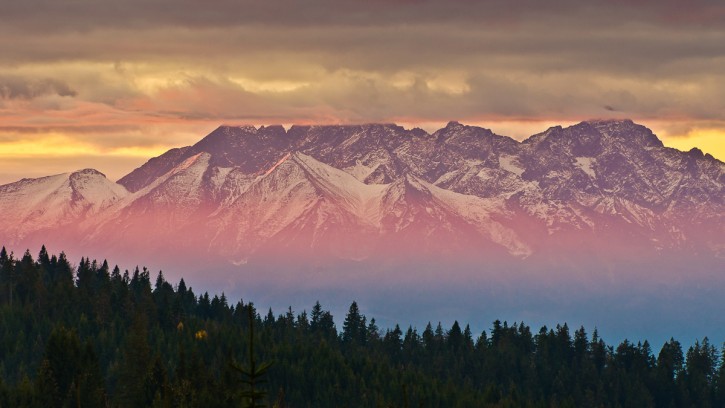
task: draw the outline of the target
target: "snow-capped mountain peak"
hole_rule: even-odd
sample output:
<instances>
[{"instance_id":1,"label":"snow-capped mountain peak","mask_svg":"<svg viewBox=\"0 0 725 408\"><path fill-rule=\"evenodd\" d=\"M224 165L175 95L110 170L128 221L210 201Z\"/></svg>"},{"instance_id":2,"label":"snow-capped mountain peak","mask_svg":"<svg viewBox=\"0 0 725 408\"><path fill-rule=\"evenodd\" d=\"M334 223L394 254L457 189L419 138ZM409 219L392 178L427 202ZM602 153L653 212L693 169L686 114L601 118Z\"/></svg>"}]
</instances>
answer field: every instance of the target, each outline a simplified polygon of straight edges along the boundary
<instances>
[{"instance_id":1,"label":"snow-capped mountain peak","mask_svg":"<svg viewBox=\"0 0 725 408\"><path fill-rule=\"evenodd\" d=\"M0 223L6 242L14 242L38 231L48 229L61 228L78 223L87 218L94 217L127 195L128 191L122 186L107 179L103 173L93 169L84 169L79 171L34 179L24 179L14 183L0 186Z\"/></svg>"},{"instance_id":2,"label":"snow-capped mountain peak","mask_svg":"<svg viewBox=\"0 0 725 408\"><path fill-rule=\"evenodd\" d=\"M607 256L611 257L656 256L666 253L722 259L725 246L725 164L698 150L682 152L667 147L648 129L629 120L615 121L594 120L567 127L553 127L521 142L480 127L451 122L434 133L387 124L328 126L221 126L194 145L171 150L152 159L114 184L94 169L36 179L27 179L0 187L0 218L3 241L36 246L55 236L67 236L68 226L74 224L79 247L172 257L187 254L237 263L281 253L293 260L300 258L366 260L389 257L410 260L423 254L461 259L506 259L529 262L556 257Z\"/></svg>"}]
</instances>

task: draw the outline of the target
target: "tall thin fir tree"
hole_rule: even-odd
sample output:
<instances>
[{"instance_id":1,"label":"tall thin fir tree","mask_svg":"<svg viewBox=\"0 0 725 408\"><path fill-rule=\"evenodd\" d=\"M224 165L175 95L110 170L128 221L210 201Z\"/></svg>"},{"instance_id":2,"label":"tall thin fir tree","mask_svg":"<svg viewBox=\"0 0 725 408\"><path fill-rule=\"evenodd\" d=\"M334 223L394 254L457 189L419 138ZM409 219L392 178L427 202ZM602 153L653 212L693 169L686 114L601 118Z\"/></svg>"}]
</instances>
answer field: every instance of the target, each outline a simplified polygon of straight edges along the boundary
<instances>
[{"instance_id":1,"label":"tall thin fir tree","mask_svg":"<svg viewBox=\"0 0 725 408\"><path fill-rule=\"evenodd\" d=\"M248 408L264 408L265 404L263 402L268 393L258 388L259 385L267 382L265 375L273 363L265 362L257 364L254 353L254 325L255 317L251 303L248 307L249 327L249 346L248 350L249 366L245 367L232 362L232 367L237 371L241 373L243 377L241 382L249 388L243 391L241 395L244 401L243 407Z\"/></svg>"}]
</instances>

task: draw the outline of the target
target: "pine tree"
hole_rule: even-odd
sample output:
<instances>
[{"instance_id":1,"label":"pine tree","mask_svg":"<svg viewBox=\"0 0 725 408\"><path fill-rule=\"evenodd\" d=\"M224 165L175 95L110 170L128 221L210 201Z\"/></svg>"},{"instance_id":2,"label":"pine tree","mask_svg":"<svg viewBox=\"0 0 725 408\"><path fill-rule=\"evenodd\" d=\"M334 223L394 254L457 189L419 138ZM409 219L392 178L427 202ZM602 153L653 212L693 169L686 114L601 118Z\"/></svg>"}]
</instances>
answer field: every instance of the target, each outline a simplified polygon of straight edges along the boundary
<instances>
[{"instance_id":1,"label":"pine tree","mask_svg":"<svg viewBox=\"0 0 725 408\"><path fill-rule=\"evenodd\" d=\"M463 334L459 325L458 321L454 321L454 322L451 328L448 332L447 338L447 342L449 349L455 352L460 351L463 346L464 341Z\"/></svg>"},{"instance_id":2,"label":"pine tree","mask_svg":"<svg viewBox=\"0 0 725 408\"><path fill-rule=\"evenodd\" d=\"M38 266L27 249L22 258L16 265L16 298L23 304L27 304L35 302L39 295L45 295L45 289ZM40 300L44 300L42 297Z\"/></svg>"},{"instance_id":3,"label":"pine tree","mask_svg":"<svg viewBox=\"0 0 725 408\"><path fill-rule=\"evenodd\" d=\"M716 348L710 344L709 340L706 336L701 343L697 340L695 345L688 349L686 363L686 372L684 378L684 382L688 396L689 403L698 406L711 406L711 401L712 395L709 391L714 381L717 370L717 365L719 357Z\"/></svg>"},{"instance_id":4,"label":"pine tree","mask_svg":"<svg viewBox=\"0 0 725 408\"><path fill-rule=\"evenodd\" d=\"M323 311L321 305L318 300L313 307L311 313L310 328L313 333L319 330L320 322L322 317Z\"/></svg>"},{"instance_id":5,"label":"pine tree","mask_svg":"<svg viewBox=\"0 0 725 408\"><path fill-rule=\"evenodd\" d=\"M366 338L370 341L376 341L380 339L380 330L376 323L376 322L375 318L371 318L371 319L366 329Z\"/></svg>"},{"instance_id":6,"label":"pine tree","mask_svg":"<svg viewBox=\"0 0 725 408\"><path fill-rule=\"evenodd\" d=\"M52 282L50 274L52 273L51 260L46 248L43 244L37 258L38 267L45 272L42 278L46 286L50 286Z\"/></svg>"},{"instance_id":7,"label":"pine tree","mask_svg":"<svg viewBox=\"0 0 725 408\"><path fill-rule=\"evenodd\" d=\"M150 366L151 351L148 339L148 324L147 316L139 309L134 318L133 323L129 329L120 359L120 363L119 382L121 386L118 393L118 398L121 405L128 407L143 407L147 406L151 403L145 391L145 382Z\"/></svg>"},{"instance_id":8,"label":"pine tree","mask_svg":"<svg viewBox=\"0 0 725 408\"><path fill-rule=\"evenodd\" d=\"M265 362L257 364L255 359L254 346L255 339L254 334L254 320L253 309L248 307L249 327L249 337L248 348L249 367L243 367L233 362L231 367L243 375L241 382L249 388L242 391L241 395L245 403L244 408L263 408L264 405L262 401L266 398L267 392L260 390L258 386L267 382L265 376L272 364Z\"/></svg>"},{"instance_id":9,"label":"pine tree","mask_svg":"<svg viewBox=\"0 0 725 408\"><path fill-rule=\"evenodd\" d=\"M170 402L169 388L167 372L161 357L158 354L154 357L153 362L150 366L145 382L145 387L146 401L152 401L152 404L156 406L168 406Z\"/></svg>"},{"instance_id":10,"label":"pine tree","mask_svg":"<svg viewBox=\"0 0 725 408\"><path fill-rule=\"evenodd\" d=\"M15 271L15 261L12 253L8 254L4 246L0 251L0 283L2 286L3 294L7 294L6 301L12 308L13 303L14 291L16 282Z\"/></svg>"},{"instance_id":11,"label":"pine tree","mask_svg":"<svg viewBox=\"0 0 725 408\"><path fill-rule=\"evenodd\" d=\"M429 321L422 335L423 344L429 353L435 349L435 337L431 323Z\"/></svg>"},{"instance_id":12,"label":"pine tree","mask_svg":"<svg viewBox=\"0 0 725 408\"><path fill-rule=\"evenodd\" d=\"M464 339L464 344L466 348L466 350L470 351L472 350L474 345L472 332L469 324L466 324L463 335Z\"/></svg>"},{"instance_id":13,"label":"pine tree","mask_svg":"<svg viewBox=\"0 0 725 408\"><path fill-rule=\"evenodd\" d=\"M664 344L657 358L655 376L657 387L654 391L655 402L660 406L666 406L669 402L679 400L678 395L678 388L677 381L681 374L683 369L684 359L682 348L679 342L672 338Z\"/></svg>"},{"instance_id":14,"label":"pine tree","mask_svg":"<svg viewBox=\"0 0 725 408\"><path fill-rule=\"evenodd\" d=\"M346 316L343 326L342 339L343 343L350 345L351 344L361 344L361 341L364 337L363 333L366 329L365 324L363 321L363 317L360 313L357 303L353 301Z\"/></svg>"}]
</instances>

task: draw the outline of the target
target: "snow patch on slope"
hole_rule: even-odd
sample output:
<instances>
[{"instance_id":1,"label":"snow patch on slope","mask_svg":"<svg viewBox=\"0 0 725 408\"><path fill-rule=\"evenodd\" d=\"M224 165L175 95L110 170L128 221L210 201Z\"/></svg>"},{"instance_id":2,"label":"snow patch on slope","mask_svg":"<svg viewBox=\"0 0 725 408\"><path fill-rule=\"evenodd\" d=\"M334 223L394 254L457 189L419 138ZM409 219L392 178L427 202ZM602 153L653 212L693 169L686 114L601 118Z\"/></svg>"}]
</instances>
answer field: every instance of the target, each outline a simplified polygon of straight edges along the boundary
<instances>
[{"instance_id":1,"label":"snow patch on slope","mask_svg":"<svg viewBox=\"0 0 725 408\"><path fill-rule=\"evenodd\" d=\"M370 224L379 224L380 218L380 198L387 185L371 184L365 184L353 175L320 162L309 156L299 153L294 153L294 160L308 172L312 175L317 187L327 191L334 196L343 198L344 207L351 212Z\"/></svg>"},{"instance_id":2,"label":"snow patch on slope","mask_svg":"<svg viewBox=\"0 0 725 408\"><path fill-rule=\"evenodd\" d=\"M505 155L501 155L499 158L499 164L500 168L507 171L517 175L517 176L521 177L525 169L521 167L517 164L517 158L514 156Z\"/></svg>"},{"instance_id":3,"label":"snow patch on slope","mask_svg":"<svg viewBox=\"0 0 725 408\"><path fill-rule=\"evenodd\" d=\"M475 226L477 230L492 241L506 248L511 255L522 258L526 258L532 254L532 249L522 241L515 231L492 219L492 215L506 213L504 200L499 198L486 199L471 195L467 195L440 188L422 181L417 181L437 198L451 208L455 214L459 215Z\"/></svg>"},{"instance_id":4,"label":"snow patch on slope","mask_svg":"<svg viewBox=\"0 0 725 408\"><path fill-rule=\"evenodd\" d=\"M585 172L588 176L592 178L596 178L596 174L594 170L593 166L596 162L596 159L591 157L575 157L575 163L578 168Z\"/></svg>"}]
</instances>

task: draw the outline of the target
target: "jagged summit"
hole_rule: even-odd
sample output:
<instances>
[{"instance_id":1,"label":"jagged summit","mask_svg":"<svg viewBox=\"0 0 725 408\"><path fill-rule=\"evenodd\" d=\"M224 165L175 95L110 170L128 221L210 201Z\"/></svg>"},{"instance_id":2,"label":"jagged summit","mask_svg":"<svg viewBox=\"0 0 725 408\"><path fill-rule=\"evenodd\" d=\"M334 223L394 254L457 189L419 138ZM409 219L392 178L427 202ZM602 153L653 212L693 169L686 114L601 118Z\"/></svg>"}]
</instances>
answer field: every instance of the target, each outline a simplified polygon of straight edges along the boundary
<instances>
[{"instance_id":1,"label":"jagged summit","mask_svg":"<svg viewBox=\"0 0 725 408\"><path fill-rule=\"evenodd\" d=\"M636 124L630 120L596 120L592 121L585 121L568 127L554 126L543 132L526 139L523 143L539 150L549 150L562 151L575 156L596 156L605 151L617 150L623 152L631 150L636 150L635 147L648 148L661 148L665 145L646 127Z\"/></svg>"},{"instance_id":2,"label":"jagged summit","mask_svg":"<svg viewBox=\"0 0 725 408\"><path fill-rule=\"evenodd\" d=\"M78 238L79 245L173 257L189 253L240 264L261 257L279 258L281 252L290 258L369 260L383 257L409 260L424 255L481 261L501 260L533 262L548 259L651 257L673 254L723 259L725 248L725 164L696 149L684 153L667 147L648 129L629 120L591 120L566 127L554 126L521 142L486 129L453 121L432 134L391 124L300 126L220 126L194 145L171 150L151 160L114 183L92 169L0 186L0 219L5 240L32 244L57 235L57 228Z\"/></svg>"},{"instance_id":3,"label":"jagged summit","mask_svg":"<svg viewBox=\"0 0 725 408\"><path fill-rule=\"evenodd\" d=\"M85 169L79 170L72 173L72 174L79 175L87 175L100 176L105 178L106 176L105 174L95 169L91 168L87 168Z\"/></svg>"},{"instance_id":4,"label":"jagged summit","mask_svg":"<svg viewBox=\"0 0 725 408\"><path fill-rule=\"evenodd\" d=\"M466 126L457 121L449 121L443 129L454 130L461 129L465 127Z\"/></svg>"}]
</instances>

